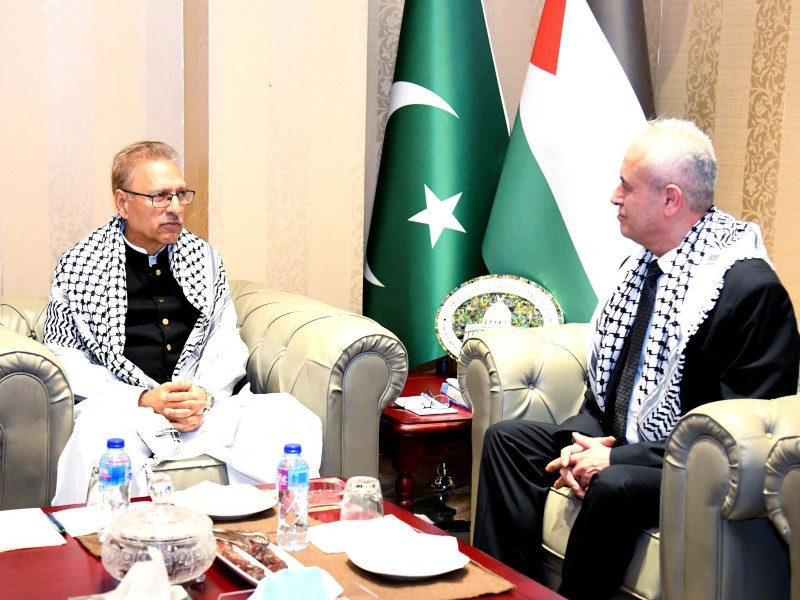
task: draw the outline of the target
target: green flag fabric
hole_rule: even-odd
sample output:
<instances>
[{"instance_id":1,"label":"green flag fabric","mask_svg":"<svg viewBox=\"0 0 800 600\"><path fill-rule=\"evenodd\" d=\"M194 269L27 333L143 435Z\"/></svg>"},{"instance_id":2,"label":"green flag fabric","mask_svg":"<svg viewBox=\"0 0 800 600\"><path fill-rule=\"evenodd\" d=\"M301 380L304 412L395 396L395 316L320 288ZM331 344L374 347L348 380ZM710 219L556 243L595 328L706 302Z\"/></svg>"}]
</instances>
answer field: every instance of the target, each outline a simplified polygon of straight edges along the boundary
<instances>
[{"instance_id":1,"label":"green flag fabric","mask_svg":"<svg viewBox=\"0 0 800 600\"><path fill-rule=\"evenodd\" d=\"M449 292L471 278L486 274L481 254L482 241L508 143L508 130L497 79L481 0L406 0L405 4L389 110L365 261L364 313L394 332L406 346L412 367L439 358L446 353L436 338L435 313Z\"/></svg>"}]
</instances>

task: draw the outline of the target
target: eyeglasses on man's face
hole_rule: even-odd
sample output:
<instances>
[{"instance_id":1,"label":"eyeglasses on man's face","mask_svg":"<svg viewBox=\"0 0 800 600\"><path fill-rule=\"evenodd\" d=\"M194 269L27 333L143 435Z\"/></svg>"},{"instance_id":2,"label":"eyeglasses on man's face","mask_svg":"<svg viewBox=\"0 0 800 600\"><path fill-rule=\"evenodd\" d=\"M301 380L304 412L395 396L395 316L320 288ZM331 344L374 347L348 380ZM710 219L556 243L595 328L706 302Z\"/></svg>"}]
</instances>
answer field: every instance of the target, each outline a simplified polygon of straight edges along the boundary
<instances>
[{"instance_id":1,"label":"eyeglasses on man's face","mask_svg":"<svg viewBox=\"0 0 800 600\"><path fill-rule=\"evenodd\" d=\"M149 198L154 208L164 208L170 205L173 199L177 198L179 205L188 205L192 203L194 197L195 191L186 189L178 190L174 192L161 192L154 194L148 194L136 192L120 188L124 192L130 194Z\"/></svg>"}]
</instances>

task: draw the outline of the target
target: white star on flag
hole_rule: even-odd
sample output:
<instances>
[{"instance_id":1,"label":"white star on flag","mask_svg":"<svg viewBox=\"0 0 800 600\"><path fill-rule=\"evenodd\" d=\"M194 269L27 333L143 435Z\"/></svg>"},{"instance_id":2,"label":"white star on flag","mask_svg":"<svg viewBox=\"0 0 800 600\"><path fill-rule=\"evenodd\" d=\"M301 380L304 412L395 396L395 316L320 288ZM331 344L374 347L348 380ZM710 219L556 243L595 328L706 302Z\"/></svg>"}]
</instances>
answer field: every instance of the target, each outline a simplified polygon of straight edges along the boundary
<instances>
[{"instance_id":1,"label":"white star on flag","mask_svg":"<svg viewBox=\"0 0 800 600\"><path fill-rule=\"evenodd\" d=\"M408 219L410 221L430 225L431 248L435 246L444 229L449 229L465 233L466 231L455 217L453 213L462 193L459 193L444 200L440 200L437 195L430 190L427 185L424 185L427 208Z\"/></svg>"}]
</instances>

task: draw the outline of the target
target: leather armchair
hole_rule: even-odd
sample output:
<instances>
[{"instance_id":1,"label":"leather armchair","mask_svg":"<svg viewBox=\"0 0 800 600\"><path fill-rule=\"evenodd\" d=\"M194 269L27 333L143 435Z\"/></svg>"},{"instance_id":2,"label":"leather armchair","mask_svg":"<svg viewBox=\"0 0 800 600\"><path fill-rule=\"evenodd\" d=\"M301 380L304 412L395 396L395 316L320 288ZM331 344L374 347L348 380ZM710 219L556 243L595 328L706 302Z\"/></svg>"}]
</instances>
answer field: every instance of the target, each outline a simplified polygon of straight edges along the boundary
<instances>
[{"instance_id":1,"label":"leather armchair","mask_svg":"<svg viewBox=\"0 0 800 600\"><path fill-rule=\"evenodd\" d=\"M779 598L788 596L788 551L768 518L764 494L767 458L775 440L792 432L800 432L800 405L797 395L777 400L729 400L709 403L685 415L672 432L667 445L661 503L661 528L643 532L617 598ZM491 329L463 342L458 365L459 385L473 405L473 451L472 490L474 507L484 432L492 423L515 418L559 423L579 410L585 389L587 324L548 325L537 329ZM545 505L543 541L547 584L554 589L558 587L566 543L581 503L572 494L552 489ZM795 492L792 511L799 520L795 533L800 530L800 519ZM784 511L790 488L784 484Z\"/></svg>"},{"instance_id":2,"label":"leather armchair","mask_svg":"<svg viewBox=\"0 0 800 600\"><path fill-rule=\"evenodd\" d=\"M287 291L271 289L254 282L232 280L231 291L241 335L250 351L246 374L254 392L290 392L321 418L323 426L323 449L321 472L324 476L378 475L378 426L381 410L399 397L408 373L407 352L395 335L368 318ZM47 299L43 298L3 298L0 303L0 509L48 505L54 493L57 460L71 432L73 420L73 399L66 374L56 358L41 343ZM206 455L194 459L164 462L157 469L170 471L178 490L205 479L227 484L225 465Z\"/></svg>"}]
</instances>

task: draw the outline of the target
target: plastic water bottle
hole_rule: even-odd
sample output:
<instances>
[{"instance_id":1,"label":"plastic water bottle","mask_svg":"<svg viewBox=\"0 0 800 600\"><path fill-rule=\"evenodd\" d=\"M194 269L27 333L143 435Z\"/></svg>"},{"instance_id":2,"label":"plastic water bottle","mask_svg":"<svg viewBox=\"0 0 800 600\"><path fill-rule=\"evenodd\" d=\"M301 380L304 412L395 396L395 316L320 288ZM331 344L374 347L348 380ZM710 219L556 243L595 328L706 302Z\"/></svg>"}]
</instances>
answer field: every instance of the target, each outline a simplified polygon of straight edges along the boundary
<instances>
[{"instance_id":1,"label":"plastic water bottle","mask_svg":"<svg viewBox=\"0 0 800 600\"><path fill-rule=\"evenodd\" d=\"M124 440L120 438L112 438L107 441L107 450L101 457L99 463L98 484L100 495L100 522L98 533L100 541L104 540L107 527L113 516L128 509L130 502L130 483L132 476L131 461L124 449Z\"/></svg>"},{"instance_id":2,"label":"plastic water bottle","mask_svg":"<svg viewBox=\"0 0 800 600\"><path fill-rule=\"evenodd\" d=\"M309 470L307 462L301 455L301 445L296 443L289 443L284 446L284 453L278 465L277 474L277 479L279 506L279 518L277 534L277 542L279 547L288 551L297 551L305 549L308 545L308 533L307 529L308 515Z\"/></svg>"}]
</instances>

